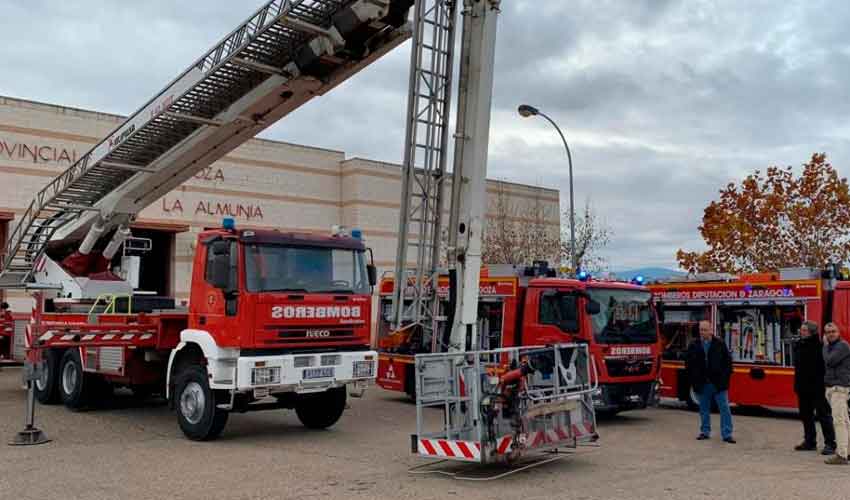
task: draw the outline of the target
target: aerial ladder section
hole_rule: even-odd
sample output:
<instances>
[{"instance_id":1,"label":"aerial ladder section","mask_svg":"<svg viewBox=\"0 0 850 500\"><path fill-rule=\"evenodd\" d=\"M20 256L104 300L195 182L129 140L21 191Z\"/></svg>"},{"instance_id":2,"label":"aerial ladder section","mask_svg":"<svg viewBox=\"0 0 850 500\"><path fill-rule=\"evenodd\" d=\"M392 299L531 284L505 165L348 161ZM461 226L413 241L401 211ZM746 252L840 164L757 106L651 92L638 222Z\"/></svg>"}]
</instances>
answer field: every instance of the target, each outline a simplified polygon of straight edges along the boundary
<instances>
[{"instance_id":1,"label":"aerial ladder section","mask_svg":"<svg viewBox=\"0 0 850 500\"><path fill-rule=\"evenodd\" d=\"M414 33L398 250L393 301L395 328L416 326L434 339L432 353L415 356L416 433L411 436L411 453L429 458L480 463L511 463L537 451L540 464L559 458L551 453L596 439L592 394L597 390L587 344L512 347L492 350L478 350L478 312L482 241L485 228L487 160L494 75L496 36L501 0L418 0L414 20ZM446 179L447 132L453 66L455 9L460 11L462 22L458 99L449 222L443 235L443 191ZM437 318L436 272L444 249L450 282L448 318ZM409 248L416 248L415 267L408 270ZM441 408L443 416L435 421L429 408ZM442 338L438 338L438 320L445 320ZM428 469L415 469L410 472L429 473ZM446 46L433 43L445 38Z\"/></svg>"},{"instance_id":2,"label":"aerial ladder section","mask_svg":"<svg viewBox=\"0 0 850 500\"><path fill-rule=\"evenodd\" d=\"M444 209L443 194L448 175L446 166L449 143L449 134L457 10L458 1L452 0L422 0L416 2L414 13L405 147L404 152L399 232L395 273L395 281L399 286L394 287L392 324L397 330L409 324L422 329L423 338L431 340L434 351L440 344L436 336L438 301L434 300L432 284L436 283L441 256L441 239L444 235L443 214ZM413 260L415 267L408 269L409 259Z\"/></svg>"},{"instance_id":3,"label":"aerial ladder section","mask_svg":"<svg viewBox=\"0 0 850 500\"><path fill-rule=\"evenodd\" d=\"M46 254L53 245L71 246L76 252L76 276L86 275L87 258L97 246L105 260L111 258L129 235L129 226L140 211L264 129L312 99L326 93L410 37L408 12L415 0L272 0L264 5L68 169L38 192L8 239L3 258L0 288L24 287L32 283L45 268ZM110 237L105 246L100 240Z\"/></svg>"}]
</instances>

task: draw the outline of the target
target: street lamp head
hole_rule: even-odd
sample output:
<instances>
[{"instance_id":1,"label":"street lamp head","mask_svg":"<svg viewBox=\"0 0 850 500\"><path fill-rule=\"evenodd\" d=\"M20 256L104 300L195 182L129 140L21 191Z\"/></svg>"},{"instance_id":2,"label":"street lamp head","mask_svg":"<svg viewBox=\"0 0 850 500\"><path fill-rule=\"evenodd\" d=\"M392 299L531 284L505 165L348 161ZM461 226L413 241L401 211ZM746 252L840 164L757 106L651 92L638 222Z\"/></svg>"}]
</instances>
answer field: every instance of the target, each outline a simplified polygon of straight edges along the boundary
<instances>
[{"instance_id":1,"label":"street lamp head","mask_svg":"<svg viewBox=\"0 0 850 500\"><path fill-rule=\"evenodd\" d=\"M539 114L539 110L531 105L523 104L518 107L518 113L523 117L530 117L535 116Z\"/></svg>"}]
</instances>

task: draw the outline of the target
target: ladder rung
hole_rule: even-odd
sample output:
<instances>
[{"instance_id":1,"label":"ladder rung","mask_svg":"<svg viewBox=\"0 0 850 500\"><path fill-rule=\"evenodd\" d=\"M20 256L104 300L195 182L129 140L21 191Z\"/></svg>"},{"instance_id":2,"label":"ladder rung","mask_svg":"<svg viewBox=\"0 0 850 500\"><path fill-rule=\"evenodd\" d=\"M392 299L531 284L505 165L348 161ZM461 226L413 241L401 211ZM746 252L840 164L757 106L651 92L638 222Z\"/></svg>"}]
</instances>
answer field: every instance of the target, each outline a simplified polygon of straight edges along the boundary
<instances>
[{"instance_id":1,"label":"ladder rung","mask_svg":"<svg viewBox=\"0 0 850 500\"><path fill-rule=\"evenodd\" d=\"M191 115L177 112L165 112L161 114L163 115L178 120L203 125L218 127L224 125L224 122ZM153 172L152 170L146 169L145 171Z\"/></svg>"},{"instance_id":2,"label":"ladder rung","mask_svg":"<svg viewBox=\"0 0 850 500\"><path fill-rule=\"evenodd\" d=\"M239 66L254 70L271 75L281 75L287 77L293 76L286 70L262 63L238 57L234 57L229 61Z\"/></svg>"},{"instance_id":3,"label":"ladder rung","mask_svg":"<svg viewBox=\"0 0 850 500\"><path fill-rule=\"evenodd\" d=\"M137 166L107 161L102 161L97 165L109 168L124 170L135 172L140 172L153 173L157 170ZM113 180L105 175L103 177L105 179Z\"/></svg>"}]
</instances>

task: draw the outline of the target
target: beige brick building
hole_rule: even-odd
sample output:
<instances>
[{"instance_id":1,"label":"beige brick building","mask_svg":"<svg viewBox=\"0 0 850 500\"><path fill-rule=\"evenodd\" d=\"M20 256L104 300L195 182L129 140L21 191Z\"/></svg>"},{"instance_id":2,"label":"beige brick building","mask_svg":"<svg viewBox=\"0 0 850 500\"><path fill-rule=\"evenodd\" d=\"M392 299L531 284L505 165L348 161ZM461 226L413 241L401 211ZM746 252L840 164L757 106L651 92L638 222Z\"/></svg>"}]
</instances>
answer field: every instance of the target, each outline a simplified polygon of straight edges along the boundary
<instances>
[{"instance_id":1,"label":"beige brick building","mask_svg":"<svg viewBox=\"0 0 850 500\"><path fill-rule=\"evenodd\" d=\"M392 269L395 258L401 175L400 166L358 158L346 158L345 152L259 139L248 142L142 212L134 228L134 235L153 239L156 260L163 265L145 273L151 289L187 301L194 243L197 232L220 224L223 217L234 217L239 227L266 227L313 232L328 232L333 224L362 228L380 270ZM5 239L37 190L74 162L124 120L120 116L39 103L0 96L0 205L0 241L5 247ZM491 181L488 193L502 192L513 204L542 203L546 205L547 225L555 235L559 229L559 192L555 190L508 183L496 184ZM8 291L5 296L17 311L29 310L29 302L24 292Z\"/></svg>"}]
</instances>

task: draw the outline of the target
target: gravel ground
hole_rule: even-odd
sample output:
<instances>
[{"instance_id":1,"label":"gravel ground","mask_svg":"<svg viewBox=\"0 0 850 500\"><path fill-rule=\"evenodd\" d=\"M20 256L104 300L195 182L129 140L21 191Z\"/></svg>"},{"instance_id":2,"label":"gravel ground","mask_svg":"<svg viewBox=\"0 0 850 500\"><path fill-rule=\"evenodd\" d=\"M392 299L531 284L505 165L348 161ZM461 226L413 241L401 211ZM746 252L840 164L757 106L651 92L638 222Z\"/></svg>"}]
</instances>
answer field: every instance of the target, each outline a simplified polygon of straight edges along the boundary
<instances>
[{"instance_id":1,"label":"gravel ground","mask_svg":"<svg viewBox=\"0 0 850 500\"><path fill-rule=\"evenodd\" d=\"M351 400L351 407L337 426L327 431L311 432L303 429L292 411L274 411L232 416L222 438L212 443L195 443L184 439L166 405L152 403L141 404L120 393L109 407L75 414L60 406L37 407L37 422L54 441L44 446L19 448L0 445L0 499L139 499L346 498L583 499L692 499L697 498L786 499L850 499L850 467L826 467L820 454L792 452L803 431L793 415L753 414L735 416L737 445L727 445L716 438L706 442L696 442L697 414L676 408L662 408L628 413L600 422L600 448L584 448L570 457L488 483L463 481L438 475L411 475L408 469L427 462L409 454L409 434L414 430L415 408L398 395L375 388L363 400ZM7 441L22 426L25 394L20 388L20 368L4 368L0 370L0 439ZM500 472L464 467L459 472L469 475Z\"/></svg>"}]
</instances>

